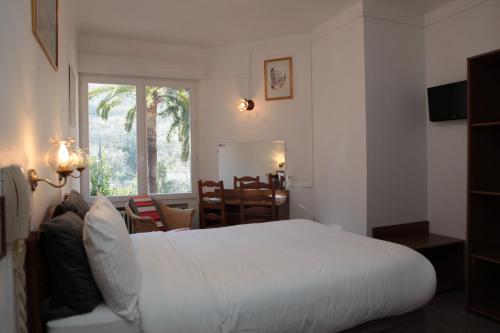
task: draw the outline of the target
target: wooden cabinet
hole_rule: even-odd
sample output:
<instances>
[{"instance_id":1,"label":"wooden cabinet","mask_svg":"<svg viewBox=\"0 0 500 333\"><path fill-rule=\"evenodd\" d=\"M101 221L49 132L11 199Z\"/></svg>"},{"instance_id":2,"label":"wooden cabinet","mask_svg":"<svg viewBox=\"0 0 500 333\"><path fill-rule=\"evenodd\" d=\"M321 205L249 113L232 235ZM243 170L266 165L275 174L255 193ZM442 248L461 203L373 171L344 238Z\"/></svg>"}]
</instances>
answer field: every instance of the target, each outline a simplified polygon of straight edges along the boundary
<instances>
[{"instance_id":1,"label":"wooden cabinet","mask_svg":"<svg viewBox=\"0 0 500 333\"><path fill-rule=\"evenodd\" d=\"M468 149L468 212L467 235L467 309L496 320L500 320L500 50L490 53L474 57L468 59L468 92L469 96Z\"/></svg>"}]
</instances>

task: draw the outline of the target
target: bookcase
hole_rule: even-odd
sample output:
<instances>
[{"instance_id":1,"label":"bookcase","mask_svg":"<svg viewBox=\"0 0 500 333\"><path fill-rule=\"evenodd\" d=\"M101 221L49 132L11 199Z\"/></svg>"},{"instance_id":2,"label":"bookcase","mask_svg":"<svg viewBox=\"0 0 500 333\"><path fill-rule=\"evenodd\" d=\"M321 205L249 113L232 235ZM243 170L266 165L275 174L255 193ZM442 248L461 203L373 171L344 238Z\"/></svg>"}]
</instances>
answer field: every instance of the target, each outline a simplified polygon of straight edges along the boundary
<instances>
[{"instance_id":1,"label":"bookcase","mask_svg":"<svg viewBox=\"0 0 500 333\"><path fill-rule=\"evenodd\" d=\"M468 63L468 208L467 235L467 310L489 317L500 322L500 50L469 58Z\"/></svg>"}]
</instances>

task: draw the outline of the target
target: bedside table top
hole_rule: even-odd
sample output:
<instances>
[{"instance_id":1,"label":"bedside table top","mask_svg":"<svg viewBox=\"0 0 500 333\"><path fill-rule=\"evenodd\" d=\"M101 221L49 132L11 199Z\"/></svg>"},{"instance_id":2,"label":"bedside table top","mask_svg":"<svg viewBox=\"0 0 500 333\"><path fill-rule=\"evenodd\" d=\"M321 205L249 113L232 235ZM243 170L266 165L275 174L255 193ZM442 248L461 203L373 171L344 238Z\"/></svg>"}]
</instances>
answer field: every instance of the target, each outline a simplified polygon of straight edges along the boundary
<instances>
[{"instance_id":1,"label":"bedside table top","mask_svg":"<svg viewBox=\"0 0 500 333\"><path fill-rule=\"evenodd\" d=\"M416 250L422 250L457 244L464 244L466 241L450 237L429 233L429 221L422 221L420 222L415 222L411 223L377 227L373 228L373 238L379 239L407 246Z\"/></svg>"},{"instance_id":2,"label":"bedside table top","mask_svg":"<svg viewBox=\"0 0 500 333\"><path fill-rule=\"evenodd\" d=\"M412 235L396 235L384 237L379 239L399 244L404 245L416 250L421 250L456 244L466 243L463 240L435 234L414 234Z\"/></svg>"}]
</instances>

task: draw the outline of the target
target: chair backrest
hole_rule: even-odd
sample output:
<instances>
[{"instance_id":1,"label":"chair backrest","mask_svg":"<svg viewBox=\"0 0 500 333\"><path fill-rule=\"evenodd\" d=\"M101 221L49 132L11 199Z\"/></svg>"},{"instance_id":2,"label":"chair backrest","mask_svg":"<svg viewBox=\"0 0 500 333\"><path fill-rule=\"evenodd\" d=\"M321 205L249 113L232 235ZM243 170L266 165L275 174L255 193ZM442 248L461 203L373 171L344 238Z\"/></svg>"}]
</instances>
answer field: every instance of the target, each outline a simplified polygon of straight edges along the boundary
<instances>
[{"instance_id":1,"label":"chair backrest","mask_svg":"<svg viewBox=\"0 0 500 333\"><path fill-rule=\"evenodd\" d=\"M253 177L249 176L238 177L234 176L233 183L234 189L236 189L240 188L241 184L245 184L251 182L260 182L260 176Z\"/></svg>"},{"instance_id":2,"label":"chair backrest","mask_svg":"<svg viewBox=\"0 0 500 333\"><path fill-rule=\"evenodd\" d=\"M200 201L203 201L202 199L206 199L204 201L210 201L210 199L220 199L216 201L223 201L224 197L224 186L222 181L217 182L215 181L206 181L198 180L198 188Z\"/></svg>"},{"instance_id":3,"label":"chair backrest","mask_svg":"<svg viewBox=\"0 0 500 333\"><path fill-rule=\"evenodd\" d=\"M200 228L205 228L210 226L206 221L214 221L220 224L220 226L226 226L227 224L224 199L224 186L222 181L217 182L215 181L206 181L198 180L199 202L199 206Z\"/></svg>"},{"instance_id":4,"label":"chair backrest","mask_svg":"<svg viewBox=\"0 0 500 333\"><path fill-rule=\"evenodd\" d=\"M272 173L268 174L268 182L269 184L273 183L275 184L275 188L278 189L282 190L285 189L285 178L284 176L279 174L280 173L274 174L270 174Z\"/></svg>"},{"instance_id":5,"label":"chair backrest","mask_svg":"<svg viewBox=\"0 0 500 333\"><path fill-rule=\"evenodd\" d=\"M161 217L155 202L150 196L134 196L129 201L129 206L133 213L141 217L148 217L154 220L158 225L158 226L162 226L163 224Z\"/></svg>"},{"instance_id":6,"label":"chair backrest","mask_svg":"<svg viewBox=\"0 0 500 333\"><path fill-rule=\"evenodd\" d=\"M276 191L273 183L269 184L257 182L244 184L240 188L240 223L244 224L247 223L252 223L274 221L277 219L276 201Z\"/></svg>"},{"instance_id":7,"label":"chair backrest","mask_svg":"<svg viewBox=\"0 0 500 333\"><path fill-rule=\"evenodd\" d=\"M241 183L240 187L238 188L243 189L256 189L254 190L263 189L267 189L275 191L275 188L274 183L265 183L258 181L254 181L256 182Z\"/></svg>"}]
</instances>

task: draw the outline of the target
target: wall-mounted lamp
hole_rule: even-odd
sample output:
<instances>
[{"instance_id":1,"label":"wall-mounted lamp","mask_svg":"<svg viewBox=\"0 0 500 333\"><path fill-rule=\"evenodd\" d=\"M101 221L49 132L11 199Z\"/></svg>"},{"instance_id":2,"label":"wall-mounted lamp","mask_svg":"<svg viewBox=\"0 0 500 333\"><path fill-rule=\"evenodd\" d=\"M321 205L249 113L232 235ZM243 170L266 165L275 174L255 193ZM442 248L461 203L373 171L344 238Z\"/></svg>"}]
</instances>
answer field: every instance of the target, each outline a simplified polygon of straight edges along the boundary
<instances>
[{"instance_id":1,"label":"wall-mounted lamp","mask_svg":"<svg viewBox=\"0 0 500 333\"><path fill-rule=\"evenodd\" d=\"M58 175L59 184L56 184L45 178L40 178L35 170L33 169L28 170L28 177L30 181L32 190L33 192L37 187L39 182L44 182L55 188L61 188L66 185L68 175L74 178L78 178L81 176L73 176L72 173L77 169L80 173L88 166L88 156L85 150L78 148L73 148L74 141L71 137L66 139L51 139L52 146L46 155L46 162Z\"/></svg>"},{"instance_id":2,"label":"wall-mounted lamp","mask_svg":"<svg viewBox=\"0 0 500 333\"><path fill-rule=\"evenodd\" d=\"M254 101L250 99L240 99L237 103L237 107L240 112L249 111L253 110L255 105Z\"/></svg>"},{"instance_id":3,"label":"wall-mounted lamp","mask_svg":"<svg viewBox=\"0 0 500 333\"><path fill-rule=\"evenodd\" d=\"M89 163L88 152L87 154L88 149L77 148L73 150L73 154L72 155L74 163L73 163L75 166L77 171L79 171L80 175L76 176L71 175L71 177L76 178L80 178L81 176L81 172L83 172L88 165Z\"/></svg>"}]
</instances>

